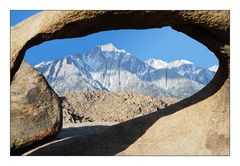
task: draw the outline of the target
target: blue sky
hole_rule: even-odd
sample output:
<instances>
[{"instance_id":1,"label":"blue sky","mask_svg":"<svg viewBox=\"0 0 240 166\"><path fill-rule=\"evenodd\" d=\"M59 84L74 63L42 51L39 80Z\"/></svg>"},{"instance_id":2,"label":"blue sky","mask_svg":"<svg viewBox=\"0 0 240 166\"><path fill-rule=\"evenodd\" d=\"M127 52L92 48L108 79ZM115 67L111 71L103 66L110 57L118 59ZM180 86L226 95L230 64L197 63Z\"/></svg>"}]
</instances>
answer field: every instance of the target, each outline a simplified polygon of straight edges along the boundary
<instances>
[{"instance_id":1,"label":"blue sky","mask_svg":"<svg viewBox=\"0 0 240 166\"><path fill-rule=\"evenodd\" d=\"M195 40L182 33L178 32L174 30L170 27L165 27L160 29L134 30L118 30L101 32L89 35L84 37L78 38L65 39L48 41L41 44L33 47L28 50L25 55L25 59L29 64L35 65L43 61L54 60L64 56L69 55L76 53L83 53L87 51L97 45L112 43L119 49L124 49L128 52L135 56L144 61L150 58L161 59L168 62L179 59L185 59L190 61L194 63L195 65L205 67L209 67L213 65L218 64L218 61L214 54L203 45ZM35 14L40 11L21 11L11 11L11 26L13 26L30 16Z\"/></svg>"}]
</instances>

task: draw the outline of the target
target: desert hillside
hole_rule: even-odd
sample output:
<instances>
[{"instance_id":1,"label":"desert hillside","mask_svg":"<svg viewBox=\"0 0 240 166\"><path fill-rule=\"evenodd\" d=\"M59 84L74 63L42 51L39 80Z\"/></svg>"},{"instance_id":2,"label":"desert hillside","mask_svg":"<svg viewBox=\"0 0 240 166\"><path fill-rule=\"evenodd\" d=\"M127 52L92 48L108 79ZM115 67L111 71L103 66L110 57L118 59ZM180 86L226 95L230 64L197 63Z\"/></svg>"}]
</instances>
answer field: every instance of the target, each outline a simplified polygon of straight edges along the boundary
<instances>
[{"instance_id":1,"label":"desert hillside","mask_svg":"<svg viewBox=\"0 0 240 166\"><path fill-rule=\"evenodd\" d=\"M67 94L63 97L61 97L62 104L63 110L63 120L64 124L72 123L95 122L121 122L132 119L136 117L145 115L165 108L171 104L172 104L178 101L172 98L168 98L162 99L142 95L137 93L126 91L122 91L118 93L110 92L97 91L95 92L82 92Z\"/></svg>"}]
</instances>

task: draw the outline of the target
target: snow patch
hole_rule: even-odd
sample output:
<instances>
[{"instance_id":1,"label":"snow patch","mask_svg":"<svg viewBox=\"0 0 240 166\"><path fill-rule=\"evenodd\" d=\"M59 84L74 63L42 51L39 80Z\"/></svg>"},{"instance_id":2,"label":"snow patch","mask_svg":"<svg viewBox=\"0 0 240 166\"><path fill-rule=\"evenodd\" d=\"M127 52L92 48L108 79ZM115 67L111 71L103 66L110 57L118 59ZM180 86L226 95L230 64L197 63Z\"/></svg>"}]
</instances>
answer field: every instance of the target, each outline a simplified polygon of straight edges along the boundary
<instances>
[{"instance_id":1,"label":"snow patch","mask_svg":"<svg viewBox=\"0 0 240 166\"><path fill-rule=\"evenodd\" d=\"M173 61L169 63L159 59L158 60L156 59L150 59L146 61L145 62L145 63L151 66L156 69L169 69L179 67L183 65L188 64L193 65L193 63L187 60L182 59L180 60Z\"/></svg>"},{"instance_id":2,"label":"snow patch","mask_svg":"<svg viewBox=\"0 0 240 166\"><path fill-rule=\"evenodd\" d=\"M34 68L39 68L47 65L52 63L54 61L45 61L47 62L42 62L34 66Z\"/></svg>"},{"instance_id":3,"label":"snow patch","mask_svg":"<svg viewBox=\"0 0 240 166\"><path fill-rule=\"evenodd\" d=\"M146 61L145 62L145 63L156 69L158 69L167 68L168 64L167 62L160 60L154 59L150 59Z\"/></svg>"},{"instance_id":4,"label":"snow patch","mask_svg":"<svg viewBox=\"0 0 240 166\"><path fill-rule=\"evenodd\" d=\"M219 67L218 65L214 65L210 67L207 69L213 72L217 72L217 71Z\"/></svg>"},{"instance_id":5,"label":"snow patch","mask_svg":"<svg viewBox=\"0 0 240 166\"><path fill-rule=\"evenodd\" d=\"M131 54L126 51L127 50L121 49L119 49L115 47L112 43L107 43L109 44L100 45L96 46L100 48L102 52L116 52L123 53L127 55L129 55Z\"/></svg>"}]
</instances>

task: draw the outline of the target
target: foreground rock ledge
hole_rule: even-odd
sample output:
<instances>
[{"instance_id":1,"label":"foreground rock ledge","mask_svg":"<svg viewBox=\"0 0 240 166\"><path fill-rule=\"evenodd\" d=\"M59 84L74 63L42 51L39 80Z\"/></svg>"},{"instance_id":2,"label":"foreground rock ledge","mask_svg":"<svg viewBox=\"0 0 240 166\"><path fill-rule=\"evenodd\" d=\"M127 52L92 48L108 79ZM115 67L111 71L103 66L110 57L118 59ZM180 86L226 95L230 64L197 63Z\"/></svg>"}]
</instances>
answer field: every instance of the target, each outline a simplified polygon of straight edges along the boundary
<instances>
[{"instance_id":1,"label":"foreground rock ledge","mask_svg":"<svg viewBox=\"0 0 240 166\"><path fill-rule=\"evenodd\" d=\"M62 126L62 119L61 106L58 97L55 93L47 83L42 75L25 62L23 62L20 68L16 74L11 84L11 149L13 153L16 149L20 149L38 141L58 133Z\"/></svg>"}]
</instances>

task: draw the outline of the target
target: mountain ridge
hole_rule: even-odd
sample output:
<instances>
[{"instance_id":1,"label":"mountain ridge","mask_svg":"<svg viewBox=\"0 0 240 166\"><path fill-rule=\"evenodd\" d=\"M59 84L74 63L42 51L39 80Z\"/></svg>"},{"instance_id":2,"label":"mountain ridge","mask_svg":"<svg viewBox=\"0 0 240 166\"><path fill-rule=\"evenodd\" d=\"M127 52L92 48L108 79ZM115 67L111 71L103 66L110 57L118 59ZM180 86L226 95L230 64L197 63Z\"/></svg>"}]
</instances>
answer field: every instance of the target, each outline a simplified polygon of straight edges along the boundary
<instances>
[{"instance_id":1,"label":"mountain ridge","mask_svg":"<svg viewBox=\"0 0 240 166\"><path fill-rule=\"evenodd\" d=\"M95 91L97 90L118 92L124 90L139 92L145 95L156 97L171 97L181 99L189 96L201 89L213 78L215 72L205 68L197 67L191 62L186 60L179 60L168 63L161 60L150 59L144 62L129 53L126 50L117 48L111 43L103 45L99 45L82 54L77 54L66 56L55 61L51 61L41 62L34 67L45 76L49 83L57 93L61 96L65 93L70 93L80 91ZM155 60L154 64L149 62ZM160 66L156 68L156 64ZM186 88L188 84L190 88Z\"/></svg>"}]
</instances>

